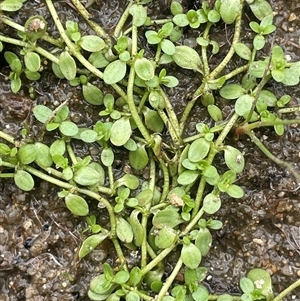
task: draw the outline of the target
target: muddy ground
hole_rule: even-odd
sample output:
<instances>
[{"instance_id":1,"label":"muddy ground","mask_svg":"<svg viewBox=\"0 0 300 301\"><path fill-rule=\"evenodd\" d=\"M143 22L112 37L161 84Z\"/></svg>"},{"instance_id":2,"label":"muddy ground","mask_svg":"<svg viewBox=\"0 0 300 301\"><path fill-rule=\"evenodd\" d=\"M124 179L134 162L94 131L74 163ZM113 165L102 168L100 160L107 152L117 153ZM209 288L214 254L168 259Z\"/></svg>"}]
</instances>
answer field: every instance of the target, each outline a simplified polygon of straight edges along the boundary
<instances>
[{"instance_id":1,"label":"muddy ground","mask_svg":"<svg viewBox=\"0 0 300 301\"><path fill-rule=\"evenodd\" d=\"M85 236L81 233L87 226L84 218L76 218L66 208L63 201L57 197L57 188L44 182L39 182L36 189L29 193L22 192L10 180L0 180L0 300L7 301L27 300L32 301L54 301L89 300L86 294L89 281L100 272L102 262L108 261L113 262L115 257L109 244L103 244L83 260L79 261L77 257L78 246ZM263 267L271 273L276 295L300 276L300 188L289 174L264 157L249 139L240 139L235 146L245 153L246 167L238 182L247 192L242 200L224 199L222 207L216 216L224 222L224 228L215 233L212 251L203 259L202 264L210 269L205 283L212 293L239 293L238 280L252 267ZM69 87L67 83L47 74L34 85L39 94L33 103L27 96L29 83L25 83L25 88L16 96L12 94L6 77L9 71L2 58L0 70L0 89L1 99L0 128L17 136L26 121L31 122L31 107L37 103L44 103L54 106L56 101L64 100L68 92L72 91L75 96L70 106L73 118L79 124L90 125L94 111L82 101L80 90ZM299 38L300 34L300 0L288 1L274 0L270 2L276 12L275 22L278 27L275 42L283 46L292 60L300 60ZM292 162L300 171L300 126L290 126L282 137L277 137L272 129L257 131L258 135L278 158ZM123 9L123 2L103 0L100 5L94 4L90 11L109 29L114 25ZM181 84L172 97L177 103L177 110L180 114L187 94L195 88L190 85L192 73L185 73L180 80ZM23 23L33 9L44 16L47 10L43 1L27 1L25 10L20 14L11 14L11 17ZM283 88L272 83L279 96L286 93L292 96L292 106L300 105L300 87ZM208 120L204 109L197 105L187 131L191 133L195 130L194 125L201 120ZM156 1L150 12L160 17L168 11L165 7L164 1ZM58 4L61 8L61 16L67 19L75 15L74 11L63 1ZM77 149L78 155L91 151L95 159L98 152L78 145ZM300 288L285 299L300 301ZM107 213L94 209L101 222L105 223ZM116 172L122 169L123 161L117 161L114 167ZM127 253L127 258L134 263L134 254ZM223 34L219 34L220 43L226 45ZM224 25L220 25L219 31L224 32Z\"/></svg>"}]
</instances>

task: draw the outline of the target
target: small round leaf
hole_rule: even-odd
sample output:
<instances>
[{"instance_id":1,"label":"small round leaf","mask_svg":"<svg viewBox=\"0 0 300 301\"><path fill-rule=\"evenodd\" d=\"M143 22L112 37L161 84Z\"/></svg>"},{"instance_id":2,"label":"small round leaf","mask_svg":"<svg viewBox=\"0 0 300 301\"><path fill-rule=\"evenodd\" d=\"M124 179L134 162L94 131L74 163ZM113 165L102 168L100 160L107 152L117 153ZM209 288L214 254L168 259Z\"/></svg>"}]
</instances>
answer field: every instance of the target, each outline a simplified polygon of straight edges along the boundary
<instances>
[{"instance_id":1,"label":"small round leaf","mask_svg":"<svg viewBox=\"0 0 300 301\"><path fill-rule=\"evenodd\" d=\"M80 216L84 216L88 215L89 211L89 208L87 203L83 197L73 194L69 193L65 198L65 202L68 209L74 214Z\"/></svg>"},{"instance_id":2,"label":"small round leaf","mask_svg":"<svg viewBox=\"0 0 300 301\"><path fill-rule=\"evenodd\" d=\"M24 191L31 191L34 187L34 181L31 175L27 171L21 170L19 170L15 173L14 178L15 184L21 189Z\"/></svg>"}]
</instances>

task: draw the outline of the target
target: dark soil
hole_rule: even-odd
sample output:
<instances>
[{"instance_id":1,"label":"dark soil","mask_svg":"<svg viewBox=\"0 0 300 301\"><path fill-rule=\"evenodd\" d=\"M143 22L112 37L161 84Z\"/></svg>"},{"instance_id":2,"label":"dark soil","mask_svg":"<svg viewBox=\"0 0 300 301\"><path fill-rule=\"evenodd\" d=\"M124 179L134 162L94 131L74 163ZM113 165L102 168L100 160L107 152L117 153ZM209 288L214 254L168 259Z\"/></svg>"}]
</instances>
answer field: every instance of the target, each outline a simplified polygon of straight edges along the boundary
<instances>
[{"instance_id":1,"label":"dark soil","mask_svg":"<svg viewBox=\"0 0 300 301\"><path fill-rule=\"evenodd\" d=\"M90 280L99 273L103 262L107 261L112 263L116 258L109 243L104 243L84 259L78 261L78 249L85 236L82 231L87 227L85 219L74 217L65 206L63 200L57 197L58 189L50 184L40 181L33 192L25 193L20 190L9 180L0 180L0 300L56 301L88 300L87 290ZM242 139L236 142L236 147L244 152L246 160L246 167L238 182L246 191L245 197L237 201L224 196L223 205L216 216L224 222L224 228L215 233L211 252L203 259L202 264L210 269L205 283L212 293L239 293L238 281L250 268L263 267L271 273L276 295L300 277L300 189L290 174L265 158L250 140ZM25 83L24 89L17 95L11 94L8 79L9 69L1 59L0 104L0 129L10 133L17 137L26 123L33 124L34 135L38 135L38 129L32 119L31 110L35 104L46 104L53 107L65 99L68 92L73 92L74 96L70 104L73 119L76 123L88 126L99 113L83 102L80 90L70 87L65 81L59 81L45 72L45 76L34 86L38 92L37 98L33 102L27 95L30 83ZM272 0L271 4L276 12L275 22L278 27L274 43L282 45L292 60L300 60L299 40L300 32L300 0L289 1L279 0ZM278 158L292 162L300 170L300 126L290 126L284 135L280 137L276 136L272 129L257 131L257 135ZM113 27L123 10L123 1L112 1L104 0L93 5L90 10L94 15L108 30ZM192 73L186 72L180 79L180 86L171 97L177 105L177 112L180 113L190 92L194 90ZM12 18L23 24L33 9L40 14L48 16L46 6L38 1L27 1L25 10L20 14L11 14ZM272 84L279 97L286 93L292 96L292 106L300 105L300 87L285 88ZM187 132L191 134L195 129L195 124L201 120L208 121L206 112L200 105L196 107ZM226 29L230 39L230 29L221 24L216 31L222 48L220 56L225 52L228 42L224 35ZM149 8L151 14L161 17L168 13L165 2L161 0ZM77 20L75 12L66 2L59 2L62 18ZM98 158L97 149L85 147L76 144L77 155L91 153L94 159ZM95 206L90 205L97 215L99 224L105 224L107 217L105 212ZM300 291L298 287L286 300L300 301ZM122 172L124 160L117 160L114 167L116 172ZM129 262L135 263L135 252L125 254ZM186 5L193 6L192 1L183 1Z\"/></svg>"}]
</instances>

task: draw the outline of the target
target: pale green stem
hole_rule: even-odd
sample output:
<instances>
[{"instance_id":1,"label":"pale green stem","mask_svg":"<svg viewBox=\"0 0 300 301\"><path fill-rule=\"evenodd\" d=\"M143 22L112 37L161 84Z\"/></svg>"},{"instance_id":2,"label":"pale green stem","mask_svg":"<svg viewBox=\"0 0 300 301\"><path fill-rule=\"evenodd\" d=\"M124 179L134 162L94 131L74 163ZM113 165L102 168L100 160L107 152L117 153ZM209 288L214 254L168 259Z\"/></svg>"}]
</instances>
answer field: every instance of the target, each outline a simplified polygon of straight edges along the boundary
<instances>
[{"instance_id":1,"label":"pale green stem","mask_svg":"<svg viewBox=\"0 0 300 301\"><path fill-rule=\"evenodd\" d=\"M183 263L181 259L179 258L174 268L173 269L172 273L170 275L166 280L158 295L156 296L155 300L157 301L161 301L168 291L173 282L181 268Z\"/></svg>"},{"instance_id":2,"label":"pale green stem","mask_svg":"<svg viewBox=\"0 0 300 301\"><path fill-rule=\"evenodd\" d=\"M209 79L208 84L217 84L220 80L221 78L226 80L224 81L226 81L239 74L248 70L249 66L249 64L248 64L241 66L235 69L229 73L225 75L220 78L214 79L215 80L210 80Z\"/></svg>"},{"instance_id":3,"label":"pale green stem","mask_svg":"<svg viewBox=\"0 0 300 301\"><path fill-rule=\"evenodd\" d=\"M179 144L179 138L173 124L172 124L170 120L167 116L163 110L161 110L157 109L157 112L163 121L167 128L174 144L177 145Z\"/></svg>"},{"instance_id":4,"label":"pale green stem","mask_svg":"<svg viewBox=\"0 0 300 301\"><path fill-rule=\"evenodd\" d=\"M9 19L8 17L2 15L1 17L1 21L5 24L19 31L24 32L25 32L25 30L24 26L22 26ZM63 47L63 43L60 40L56 39L53 38L48 35L48 33L45 33L41 38L41 39L50 43L53 45L57 46L57 47L61 48Z\"/></svg>"},{"instance_id":5,"label":"pale green stem","mask_svg":"<svg viewBox=\"0 0 300 301\"><path fill-rule=\"evenodd\" d=\"M266 147L255 135L253 131L249 131L245 133L251 138L251 139L266 156L280 166L282 166L285 168L294 176L298 183L300 183L300 174L291 166L293 165L289 163L278 158L269 151Z\"/></svg>"},{"instance_id":6,"label":"pale green stem","mask_svg":"<svg viewBox=\"0 0 300 301\"><path fill-rule=\"evenodd\" d=\"M118 23L115 28L114 32L114 36L117 40L122 34L121 33L124 26L130 14L129 11L130 8L133 4L133 0L130 0L130 1L126 8L123 12L121 18L120 18Z\"/></svg>"},{"instance_id":7,"label":"pale green stem","mask_svg":"<svg viewBox=\"0 0 300 301\"><path fill-rule=\"evenodd\" d=\"M111 41L108 34L105 31L100 25L95 22L91 20L90 21L91 16L89 13L81 3L79 0L71 0L73 4L77 9L79 13L80 13L97 35L105 39L105 41L109 46L111 45Z\"/></svg>"},{"instance_id":8,"label":"pale green stem","mask_svg":"<svg viewBox=\"0 0 300 301\"><path fill-rule=\"evenodd\" d=\"M300 119L282 120L280 119L276 119L274 120L260 121L254 122L250 124L245 124L237 129L242 129L242 132L246 132L247 133L252 130L256 128L271 126L282 125L300 124Z\"/></svg>"},{"instance_id":9,"label":"pale green stem","mask_svg":"<svg viewBox=\"0 0 300 301\"><path fill-rule=\"evenodd\" d=\"M13 178L15 174L13 173L0 173L0 178Z\"/></svg>"},{"instance_id":10,"label":"pale green stem","mask_svg":"<svg viewBox=\"0 0 300 301\"><path fill-rule=\"evenodd\" d=\"M108 174L110 189L112 193L114 190L114 182L113 169L111 165L109 166L108 167Z\"/></svg>"},{"instance_id":11,"label":"pale green stem","mask_svg":"<svg viewBox=\"0 0 300 301\"><path fill-rule=\"evenodd\" d=\"M300 286L300 279L299 279L296 281L274 298L273 301L280 301L289 294L295 289L299 286Z\"/></svg>"},{"instance_id":12,"label":"pale green stem","mask_svg":"<svg viewBox=\"0 0 300 301\"><path fill-rule=\"evenodd\" d=\"M236 113L230 118L230 119L226 125L225 126L223 130L220 134L215 143L211 147L209 154L207 158L208 165L212 164L214 158L216 154L218 149L222 144L224 140L227 136L229 132L232 128L236 122L239 117ZM193 218L196 216L199 210L203 198L204 190L206 185L206 181L204 176L202 176L199 184L198 189L195 200L195 207L193 208L192 217Z\"/></svg>"},{"instance_id":13,"label":"pale green stem","mask_svg":"<svg viewBox=\"0 0 300 301\"><path fill-rule=\"evenodd\" d=\"M2 131L0 131L0 138L2 138L9 142L9 143L13 144L15 143L14 138L10 135Z\"/></svg>"},{"instance_id":14,"label":"pale green stem","mask_svg":"<svg viewBox=\"0 0 300 301\"><path fill-rule=\"evenodd\" d=\"M238 43L239 41L241 28L242 10L241 10L236 19L235 23L234 34L231 46L227 54L220 64L210 73L209 78L211 79L215 79L228 64L232 57L235 53L235 49L234 48L237 42ZM243 7L243 2L242 5Z\"/></svg>"},{"instance_id":15,"label":"pale green stem","mask_svg":"<svg viewBox=\"0 0 300 301\"><path fill-rule=\"evenodd\" d=\"M197 100L201 95L202 94L206 84L205 84L204 80L201 85L194 94L192 100L189 101L186 106L180 120L179 129L180 136L182 136L184 130L185 124L193 107ZM196 93L197 91L197 95Z\"/></svg>"},{"instance_id":16,"label":"pale green stem","mask_svg":"<svg viewBox=\"0 0 300 301\"><path fill-rule=\"evenodd\" d=\"M164 181L163 184L163 189L160 200L160 203L164 202L169 192L170 182L169 174L167 166L165 161L159 158L159 160L160 166L163 172Z\"/></svg>"},{"instance_id":17,"label":"pale green stem","mask_svg":"<svg viewBox=\"0 0 300 301\"><path fill-rule=\"evenodd\" d=\"M150 145L152 141L152 139L147 129L144 125L138 113L137 109L135 105L133 96L133 92L135 73L134 67L131 67L128 79L127 93L127 97L126 97L129 108L133 118L140 132L148 144ZM132 55L133 59L136 56L137 52L137 27L134 25L132 25Z\"/></svg>"},{"instance_id":18,"label":"pale green stem","mask_svg":"<svg viewBox=\"0 0 300 301\"><path fill-rule=\"evenodd\" d=\"M0 41L18 46L28 48L30 48L40 54L44 57L48 59L57 64L58 64L59 60L56 56L53 55L49 52L38 46L35 46L31 44L24 42L20 40L15 39L0 35Z\"/></svg>"},{"instance_id":19,"label":"pale green stem","mask_svg":"<svg viewBox=\"0 0 300 301\"><path fill-rule=\"evenodd\" d=\"M68 47L70 52L77 58L80 63L93 73L93 74L101 79L103 79L103 73L86 60L76 48L72 41L67 36L58 16L54 6L51 0L45 0L53 19L61 36L61 37L65 42ZM120 96L126 100L127 100L127 96L125 92L116 84L112 84L111 86L113 87Z\"/></svg>"},{"instance_id":20,"label":"pale green stem","mask_svg":"<svg viewBox=\"0 0 300 301\"><path fill-rule=\"evenodd\" d=\"M277 112L278 114L282 114L291 113L300 112L300 107L292 107L290 108L286 108L278 109Z\"/></svg>"},{"instance_id":21,"label":"pale green stem","mask_svg":"<svg viewBox=\"0 0 300 301\"><path fill-rule=\"evenodd\" d=\"M67 151L72 163L72 165L76 165L77 164L77 160L73 150L69 142L67 145Z\"/></svg>"},{"instance_id":22,"label":"pale green stem","mask_svg":"<svg viewBox=\"0 0 300 301\"><path fill-rule=\"evenodd\" d=\"M142 216L142 219L141 224L144 230L144 235L141 247L141 268L143 268L146 266L147 262L147 227L150 209L151 207L151 202L145 206ZM156 167L152 154L150 154L150 176L149 189L150 189L152 193L151 200L153 197L153 195L155 187L156 171L155 167Z\"/></svg>"},{"instance_id":23,"label":"pale green stem","mask_svg":"<svg viewBox=\"0 0 300 301\"><path fill-rule=\"evenodd\" d=\"M203 67L204 75L202 75L206 78L209 74L210 70L208 62L207 53L207 46L202 46L201 49L202 59L203 63ZM203 36L204 39L208 39L209 30L213 24L214 23L208 22L204 31Z\"/></svg>"},{"instance_id":24,"label":"pale green stem","mask_svg":"<svg viewBox=\"0 0 300 301\"><path fill-rule=\"evenodd\" d=\"M173 243L172 246L169 247L163 250L161 253L157 254L157 257L155 258L151 261L142 269L141 270L141 274L144 275L145 275L151 270L155 267L171 252L175 246L175 243Z\"/></svg>"},{"instance_id":25,"label":"pale green stem","mask_svg":"<svg viewBox=\"0 0 300 301\"><path fill-rule=\"evenodd\" d=\"M161 47L160 42L157 46L156 54L155 55L155 59L154 59L156 63L158 63L160 58L162 48L161 50Z\"/></svg>"},{"instance_id":26,"label":"pale green stem","mask_svg":"<svg viewBox=\"0 0 300 301\"><path fill-rule=\"evenodd\" d=\"M179 139L180 138L179 125L179 124L176 113L174 111L173 106L164 91L160 86L159 88L160 94L161 94L164 100L165 105L165 109L167 113L171 123L175 131L176 135Z\"/></svg>"},{"instance_id":27,"label":"pale green stem","mask_svg":"<svg viewBox=\"0 0 300 301\"><path fill-rule=\"evenodd\" d=\"M144 92L144 93L139 104L138 111L140 113L141 113L145 103L148 98L148 97L150 93L151 92L148 91Z\"/></svg>"}]
</instances>

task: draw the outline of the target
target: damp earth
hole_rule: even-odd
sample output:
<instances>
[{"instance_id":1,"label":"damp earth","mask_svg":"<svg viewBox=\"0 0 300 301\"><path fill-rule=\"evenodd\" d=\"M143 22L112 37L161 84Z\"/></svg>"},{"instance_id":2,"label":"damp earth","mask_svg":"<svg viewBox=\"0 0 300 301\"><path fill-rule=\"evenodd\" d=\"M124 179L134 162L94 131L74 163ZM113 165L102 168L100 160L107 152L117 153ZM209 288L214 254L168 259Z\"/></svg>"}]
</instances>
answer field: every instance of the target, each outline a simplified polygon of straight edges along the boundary
<instances>
[{"instance_id":1,"label":"damp earth","mask_svg":"<svg viewBox=\"0 0 300 301\"><path fill-rule=\"evenodd\" d=\"M55 301L90 300L87 296L88 285L92 278L99 274L103 262L108 262L113 265L118 258L109 242L104 243L82 260L78 260L78 249L85 236L84 231L87 227L85 218L76 217L66 208L64 203L57 195L59 189L48 183L40 181L34 191L25 193L16 187L12 180L1 179L0 187L0 300L7 301L27 300L38 301L50 300ZM243 152L246 160L246 166L238 181L246 193L242 199L234 200L228 197L223 199L222 207L215 216L225 224L222 229L215 232L211 251L201 262L209 271L204 283L212 293L221 293L240 294L238 282L251 268L262 267L271 274L274 291L276 295L300 277L300 187L289 173L268 160L248 138L241 139L231 143ZM32 101L27 93L31 83L25 83L24 88L16 95L11 93L8 79L9 69L1 56L0 67L0 128L17 137L25 124L33 124L33 131L40 131L33 121L32 108L37 104L45 104L53 108L65 99L70 91L73 96L69 104L72 120L79 125L90 126L98 117L98 112L84 101L79 90L56 78L46 70L40 81L35 84L36 98ZM299 38L300 34L300 1L270 0L275 14L275 22L277 29L274 43L281 45L291 60L300 60ZM272 129L257 131L257 135L278 158L291 162L300 170L300 127L291 125L282 137L278 137ZM109 33L123 11L127 1L103 0L92 4L89 9L96 21L101 23ZM180 86L172 91L171 99L176 105L177 114L181 114L190 94L199 83L192 72L186 71L179 75ZM43 1L27 1L21 12L9 15L22 24L34 11L45 16L49 15ZM194 134L197 121L210 122L205 109L199 104L194 108L186 134ZM221 46L220 56L225 55L232 29L221 24L214 33ZM62 20L70 19L81 22L81 30L87 30L84 24L66 0L58 3ZM279 96L286 93L292 96L292 106L300 105L300 86L277 89L276 84L270 83ZM149 6L150 15L161 18L169 14L167 1L160 0ZM91 155L95 159L99 158L98 148L79 144L74 145L77 156ZM107 212L91 202L91 210L99 219L99 224L104 224L108 222ZM121 154L116 159L113 166L115 174L122 174L126 168L126 163ZM138 260L136 252L128 251L125 255L130 267ZM300 288L284 299L300 301ZM187 8L197 7L197 1L182 1ZM186 43L193 43L194 37L187 31L184 38ZM168 262L170 271L176 256L171 255ZM49 22L49 26L55 35L54 23ZM13 50L9 45L5 45L6 50ZM222 111L231 110L225 106ZM220 161L220 169L225 164Z\"/></svg>"}]
</instances>

